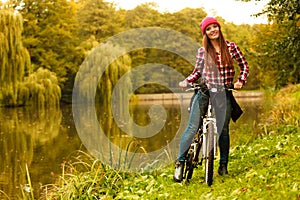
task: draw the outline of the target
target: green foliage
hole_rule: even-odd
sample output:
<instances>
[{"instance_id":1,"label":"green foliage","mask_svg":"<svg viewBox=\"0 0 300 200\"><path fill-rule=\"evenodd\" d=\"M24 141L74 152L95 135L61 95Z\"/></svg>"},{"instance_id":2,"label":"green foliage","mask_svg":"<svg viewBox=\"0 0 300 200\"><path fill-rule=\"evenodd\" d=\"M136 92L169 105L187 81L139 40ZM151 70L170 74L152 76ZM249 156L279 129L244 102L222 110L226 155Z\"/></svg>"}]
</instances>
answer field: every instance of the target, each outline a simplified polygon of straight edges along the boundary
<instances>
[{"instance_id":1,"label":"green foliage","mask_svg":"<svg viewBox=\"0 0 300 200\"><path fill-rule=\"evenodd\" d=\"M21 13L24 19L24 30L23 34L24 38L24 46L30 51L31 62L36 70L41 67L49 70L57 74L60 86L63 88L65 83L70 75L75 76L75 73L83 59L82 49L78 48L79 40L77 33L79 24L78 24L76 19L77 5L74 1L58 0L49 1L19 0L12 0L11 2L19 13Z\"/></svg>"},{"instance_id":2,"label":"green foliage","mask_svg":"<svg viewBox=\"0 0 300 200\"><path fill-rule=\"evenodd\" d=\"M261 28L259 26L257 32L258 35L251 46L253 46L256 53L257 59L260 63L260 67L262 71L261 78L267 78L262 83L264 87L274 87L277 89L287 85L287 84L291 83L295 84L300 82L300 64L299 60L300 50L300 9L298 0L292 0L288 1L282 0L269 0L265 9L257 14L258 15L266 14L271 24Z\"/></svg>"},{"instance_id":3,"label":"green foliage","mask_svg":"<svg viewBox=\"0 0 300 200\"><path fill-rule=\"evenodd\" d=\"M27 77L25 79L20 88L20 97L23 97L22 101L27 103L27 102L34 105L34 106L42 109L48 107L59 107L60 103L61 94L61 90L58 84L58 80L55 74L46 69L39 68L37 71L31 74Z\"/></svg>"},{"instance_id":4,"label":"green foliage","mask_svg":"<svg viewBox=\"0 0 300 200\"><path fill-rule=\"evenodd\" d=\"M116 55L123 55L124 49L118 46L115 46L111 43L107 43L94 49L90 53L87 58L80 67L80 71L78 72L76 77L77 83L76 87L80 97L82 101L86 102L90 102L95 99L97 103L102 104L110 108L111 101L111 97L114 87L117 83L120 77L130 70L131 61L130 57L126 54L117 58ZM123 83L124 89L120 93L119 99L125 99L131 89L131 82L129 76ZM110 63L111 59L114 61ZM96 95L94 92L97 90Z\"/></svg>"},{"instance_id":5,"label":"green foliage","mask_svg":"<svg viewBox=\"0 0 300 200\"><path fill-rule=\"evenodd\" d=\"M43 1L25 0L11 0L1 9L14 9L22 15L24 20L23 43L30 53L31 63L35 70L41 67L48 69L56 74L62 91L63 100L70 100L74 81L78 68L84 59L92 49L108 38L128 29L144 27L158 27L172 29L180 32L192 38L201 45L202 36L199 25L201 19L208 14L201 8L195 9L186 8L174 13L161 13L156 10L155 4L151 3L142 4L131 10L117 10L113 4L100 0L95 1L91 0L74 1L60 0ZM246 57L250 67L250 74L246 89L271 88L280 88L290 83L294 84L300 82L299 51L300 42L299 35L299 6L297 0L288 1L278 0L271 0L265 9L258 14L267 14L271 23L267 25L236 25L232 23L227 23L223 18L216 16L222 25L222 29L226 39L236 42L242 50ZM192 66L178 56L163 51L151 49L134 50L129 53L132 61L131 67L142 65L153 61L171 66L184 75L188 75L192 70ZM17 91L12 84L0 98L7 101L15 96ZM145 86L138 92L149 93L158 92L156 86ZM29 74L31 70L25 67L25 75ZM178 44L178 49L183 47ZM176 45L176 37L173 41ZM162 92L166 92L161 86ZM108 87L113 86L108 83ZM4 36L0 34L1 39Z\"/></svg>"},{"instance_id":6,"label":"green foliage","mask_svg":"<svg viewBox=\"0 0 300 200\"><path fill-rule=\"evenodd\" d=\"M202 8L194 9L188 8L186 8L182 10L174 13L166 13L162 16L163 18L162 24L160 26L164 28L167 28L175 30L180 32L190 37L201 44L202 44L202 35L201 31L200 26L199 27L201 21L207 14Z\"/></svg>"},{"instance_id":7,"label":"green foliage","mask_svg":"<svg viewBox=\"0 0 300 200\"><path fill-rule=\"evenodd\" d=\"M298 85L290 85L278 91L274 97L273 97L275 100L274 107L271 112L271 114L268 118L268 121L271 125L278 124L284 127L288 126L293 127L300 127L300 114L299 109L300 111L300 84L296 84ZM289 98L285 98L287 94L289 94Z\"/></svg>"},{"instance_id":8,"label":"green foliage","mask_svg":"<svg viewBox=\"0 0 300 200\"><path fill-rule=\"evenodd\" d=\"M136 7L133 11L128 11L126 15L126 24L131 28L150 26L156 26L177 31L194 39L195 43L201 40L199 25L199 19L203 18L206 14L202 9L193 9L187 8L181 11L174 13L166 13L162 14L153 9L150 5L146 4ZM142 65L149 63L159 63L173 68L186 76L192 72L193 66L182 57L171 52L158 49L152 49L147 48L143 49L138 49L131 52L130 53L133 68ZM170 80L169 87L176 88L180 79L174 75L168 77L163 73L164 69L161 66L159 70L152 66L150 69L157 73L145 73L157 77L156 80L160 80L164 77ZM150 84L140 87L135 93L156 93L169 92L171 91L162 86ZM184 49L186 48L185 44L181 44L176 37L169 39L175 42L169 45L179 48ZM139 82L146 81L148 77L141 75L137 77L133 77L135 83L138 83L138 78L142 80ZM162 40L157 42L163 43L166 41ZM197 52L192 52L196 55ZM168 36L172 37L172 35Z\"/></svg>"},{"instance_id":9,"label":"green foliage","mask_svg":"<svg viewBox=\"0 0 300 200\"><path fill-rule=\"evenodd\" d=\"M116 11L112 4L109 3L102 0L87 0L85 1L80 1L80 6L77 13L77 17L79 25L79 29L77 30L79 34L81 41L84 41L90 38L91 36L94 37L97 42L101 42L111 36L112 36L120 31L120 19L116 12ZM89 50L91 49L86 49Z\"/></svg>"},{"instance_id":10,"label":"green foliage","mask_svg":"<svg viewBox=\"0 0 300 200\"><path fill-rule=\"evenodd\" d=\"M133 28L149 27L160 26L161 24L161 20L162 14L158 12L158 11L154 9L153 4L149 3L145 3L145 4L138 5L136 8L127 11L124 17L124 26L126 29Z\"/></svg>"},{"instance_id":11,"label":"green foliage","mask_svg":"<svg viewBox=\"0 0 300 200\"><path fill-rule=\"evenodd\" d=\"M259 67L259 72L258 76L260 80L266 79L260 83L265 88L269 88L271 87L280 88L290 83L299 83L300 77L299 64L298 54L299 56L299 43L298 39L293 38L292 34L300 30L295 30L286 23L284 24L258 25L254 27L258 29L257 30L253 39L254 44L252 48L253 52L253 56L257 58L255 58Z\"/></svg>"},{"instance_id":12,"label":"green foliage","mask_svg":"<svg viewBox=\"0 0 300 200\"><path fill-rule=\"evenodd\" d=\"M18 92L18 84L23 80L25 73L28 69L30 65L30 58L27 50L23 46L21 32L22 34L23 27L22 20L23 20L21 15L13 13L12 11L0 10L0 74L0 103L6 105L13 106L17 106Z\"/></svg>"}]
</instances>

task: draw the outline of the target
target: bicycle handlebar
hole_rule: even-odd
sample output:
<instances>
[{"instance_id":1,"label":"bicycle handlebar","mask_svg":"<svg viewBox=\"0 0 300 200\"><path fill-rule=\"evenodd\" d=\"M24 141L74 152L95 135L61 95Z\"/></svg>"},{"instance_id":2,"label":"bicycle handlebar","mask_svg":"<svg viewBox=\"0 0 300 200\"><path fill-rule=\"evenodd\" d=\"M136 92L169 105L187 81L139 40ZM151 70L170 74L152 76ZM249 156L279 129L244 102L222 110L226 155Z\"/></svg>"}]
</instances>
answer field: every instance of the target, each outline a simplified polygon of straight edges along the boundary
<instances>
[{"instance_id":1,"label":"bicycle handlebar","mask_svg":"<svg viewBox=\"0 0 300 200\"><path fill-rule=\"evenodd\" d=\"M193 91L198 89L202 89L200 88L200 84L192 83L188 83L187 87L189 88L184 91L192 91L193 89Z\"/></svg>"},{"instance_id":2,"label":"bicycle handlebar","mask_svg":"<svg viewBox=\"0 0 300 200\"><path fill-rule=\"evenodd\" d=\"M193 91L197 90L202 89L208 90L208 88L205 84L192 83L188 83L188 89L186 89L186 91L190 91L194 90ZM222 87L221 90L226 89L224 90L233 91L237 91L234 89L234 85L232 84L228 84L230 85L225 85L224 87L220 86ZM221 89L219 88L210 88L209 90L211 90L212 92L216 92Z\"/></svg>"}]
</instances>

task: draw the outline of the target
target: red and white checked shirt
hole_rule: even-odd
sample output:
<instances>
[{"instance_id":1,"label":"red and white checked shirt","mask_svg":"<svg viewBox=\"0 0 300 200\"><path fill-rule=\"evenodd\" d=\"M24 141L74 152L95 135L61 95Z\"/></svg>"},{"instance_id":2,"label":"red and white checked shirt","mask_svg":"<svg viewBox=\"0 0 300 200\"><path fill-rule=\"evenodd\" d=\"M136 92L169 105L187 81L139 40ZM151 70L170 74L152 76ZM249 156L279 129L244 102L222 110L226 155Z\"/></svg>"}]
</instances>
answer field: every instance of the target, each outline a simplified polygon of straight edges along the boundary
<instances>
[{"instance_id":1,"label":"red and white checked shirt","mask_svg":"<svg viewBox=\"0 0 300 200\"><path fill-rule=\"evenodd\" d=\"M217 52L217 65L208 67L204 63L205 55L205 51L203 47L200 47L196 56L196 64L193 72L185 79L189 82L194 82L201 77L201 82L207 84L210 88L215 86L213 85L222 86L232 84L234 77L235 73L234 66L223 66L221 62L221 54ZM236 60L240 68L240 73L238 77L238 81L245 84L249 73L249 67L247 62L243 54L238 46L233 42L226 41L232 59Z\"/></svg>"}]
</instances>

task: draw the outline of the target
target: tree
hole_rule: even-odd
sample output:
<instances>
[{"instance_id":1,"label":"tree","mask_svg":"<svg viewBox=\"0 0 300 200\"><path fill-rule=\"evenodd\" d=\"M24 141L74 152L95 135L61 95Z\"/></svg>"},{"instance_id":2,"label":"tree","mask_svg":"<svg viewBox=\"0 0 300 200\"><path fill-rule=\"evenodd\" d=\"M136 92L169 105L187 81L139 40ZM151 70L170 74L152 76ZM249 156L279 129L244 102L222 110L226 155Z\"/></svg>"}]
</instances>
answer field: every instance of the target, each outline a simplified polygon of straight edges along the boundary
<instances>
[{"instance_id":1,"label":"tree","mask_svg":"<svg viewBox=\"0 0 300 200\"><path fill-rule=\"evenodd\" d=\"M25 102L29 102L29 103L37 108L42 109L49 107L54 107L58 108L60 104L61 94L61 89L59 86L58 80L56 74L46 69L40 68L38 70L33 73L32 73L27 77L25 77L25 81L20 84L20 91L29 91L27 92L21 92L19 93L24 95L20 95L20 99L24 101ZM28 93L30 95L25 95Z\"/></svg>"},{"instance_id":2,"label":"tree","mask_svg":"<svg viewBox=\"0 0 300 200\"><path fill-rule=\"evenodd\" d=\"M271 25L266 29L264 28L258 31L264 31L260 38L256 40L257 44L255 49L260 57L260 59L268 60L271 65L262 65L264 73L272 72L273 78L276 81L275 88L279 88L289 83L300 83L300 63L299 59L300 51L300 30L299 26L300 20L300 5L298 0L270 0L264 10L257 14L258 15L266 14ZM263 48L264 54L261 53ZM265 34L270 36L266 37ZM270 34L270 30L272 34Z\"/></svg>"},{"instance_id":3,"label":"tree","mask_svg":"<svg viewBox=\"0 0 300 200\"><path fill-rule=\"evenodd\" d=\"M279 88L289 83L300 83L300 62L299 58L300 52L300 29L299 25L300 19L300 6L299 1L295 0L283 1L285 0L271 0L268 4L267 8L262 12L267 14L268 18L275 26L277 25L278 34L280 38L276 40L272 39L270 40L273 50L275 60L280 60L277 65L278 69L277 78L279 80L275 87Z\"/></svg>"},{"instance_id":4,"label":"tree","mask_svg":"<svg viewBox=\"0 0 300 200\"><path fill-rule=\"evenodd\" d=\"M29 50L31 58L31 62L35 70L41 67L56 73L60 86L64 89L65 82L74 75L83 59L83 53L80 48L76 48L79 43L79 39L77 36L78 24L76 19L77 9L77 3L73 1L61 0L48 0L44 1L26 0L13 0L9 2L17 12L21 13L24 19L24 46Z\"/></svg>"},{"instance_id":5,"label":"tree","mask_svg":"<svg viewBox=\"0 0 300 200\"><path fill-rule=\"evenodd\" d=\"M44 108L48 106L59 106L59 101L61 96L61 92L56 75L48 70L40 68L35 72L32 72L30 59L30 55L25 47L23 47L22 38L23 23L21 15L8 10L0 10L0 17L0 39L1 71L0 82L0 103L1 103L7 106L16 106L28 104L32 104L39 108Z\"/></svg>"},{"instance_id":6,"label":"tree","mask_svg":"<svg viewBox=\"0 0 300 200\"><path fill-rule=\"evenodd\" d=\"M116 15L116 11L113 5L102 0L84 0L80 2L80 8L77 14L79 25L80 28L78 30L81 42L82 41L90 40L91 36L99 43L112 36L120 31L120 18Z\"/></svg>"},{"instance_id":7,"label":"tree","mask_svg":"<svg viewBox=\"0 0 300 200\"><path fill-rule=\"evenodd\" d=\"M152 27L158 27L172 30L194 39L195 43L200 40L199 33L200 35L199 20L207 14L201 9L190 9L188 8L175 13L160 13L154 9L156 5L150 4L142 4L129 11L125 15L125 25L129 26L129 28ZM176 69L180 72L186 75L192 71L193 67L182 57L171 52L159 49L147 48L137 49L129 53L132 59L132 66L134 67L150 63L158 63L172 67ZM140 41L145 43L136 45L144 46L147 44L162 44L171 46L180 49L189 49L193 50L193 47L188 47L180 42L178 36L180 34L170 34L160 38L158 38L154 41L149 41L147 37L142 41ZM139 93L146 93L169 92L166 88L155 85L151 85L149 84L139 88L136 92ZM173 84L173 82L178 81L178 77L173 76L172 78L172 87L177 87L177 82ZM158 81L161 74L161 66L157 73L157 79ZM166 41L171 41L171 44L166 44ZM196 55L196 49L191 56ZM141 75L139 79L143 76Z\"/></svg>"},{"instance_id":8,"label":"tree","mask_svg":"<svg viewBox=\"0 0 300 200\"><path fill-rule=\"evenodd\" d=\"M201 20L208 14L202 9L200 8L196 9L186 8L182 10L174 13L165 13L163 17L163 22L161 26L165 28L169 28L180 32L192 38L196 41L200 43L202 43L202 35L201 31L200 26L199 27Z\"/></svg>"},{"instance_id":9,"label":"tree","mask_svg":"<svg viewBox=\"0 0 300 200\"><path fill-rule=\"evenodd\" d=\"M115 86L123 75L130 70L131 66L131 59L127 54L123 54L125 50L118 46L111 43L112 42L108 42L93 49L82 64L78 73L77 73L73 96L74 103L83 102L89 103L95 101L96 99L96 103L100 103L104 108L106 112L110 112L110 108L112 96L113 91ZM123 101L127 96L131 90L132 87L130 77L127 77L122 83L123 90L118 93L119 97L120 103L129 103L124 101ZM120 108L125 106L119 105L114 105ZM123 55L118 57L115 55ZM114 62L109 62L112 60Z\"/></svg>"},{"instance_id":10,"label":"tree","mask_svg":"<svg viewBox=\"0 0 300 200\"><path fill-rule=\"evenodd\" d=\"M30 58L29 54L27 50L23 45L22 40L22 33L23 29L22 16L11 11L5 10L0 10L0 103L5 105L14 106L18 105L18 100L19 84L23 81L24 75L30 71Z\"/></svg>"},{"instance_id":11,"label":"tree","mask_svg":"<svg viewBox=\"0 0 300 200\"><path fill-rule=\"evenodd\" d=\"M156 26L160 26L161 24L161 18L162 14L158 12L155 8L156 5L153 3L147 3L139 5L132 10L127 11L125 15L125 20L124 25L126 29L131 28L151 27Z\"/></svg>"}]
</instances>

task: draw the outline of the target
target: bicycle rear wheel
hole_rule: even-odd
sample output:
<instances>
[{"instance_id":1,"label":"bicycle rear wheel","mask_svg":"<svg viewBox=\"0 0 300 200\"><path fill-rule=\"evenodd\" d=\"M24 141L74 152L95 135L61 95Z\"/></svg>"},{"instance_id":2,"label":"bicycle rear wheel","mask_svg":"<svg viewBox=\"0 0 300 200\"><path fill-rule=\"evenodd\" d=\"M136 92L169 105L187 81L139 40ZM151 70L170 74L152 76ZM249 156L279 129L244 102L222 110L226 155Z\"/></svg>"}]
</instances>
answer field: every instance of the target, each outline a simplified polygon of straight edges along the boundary
<instances>
[{"instance_id":1,"label":"bicycle rear wheel","mask_svg":"<svg viewBox=\"0 0 300 200\"><path fill-rule=\"evenodd\" d=\"M206 143L206 152L207 152L205 160L205 182L210 186L212 185L213 179L213 175L214 157L214 125L211 121L209 124L208 122L208 129Z\"/></svg>"}]
</instances>

